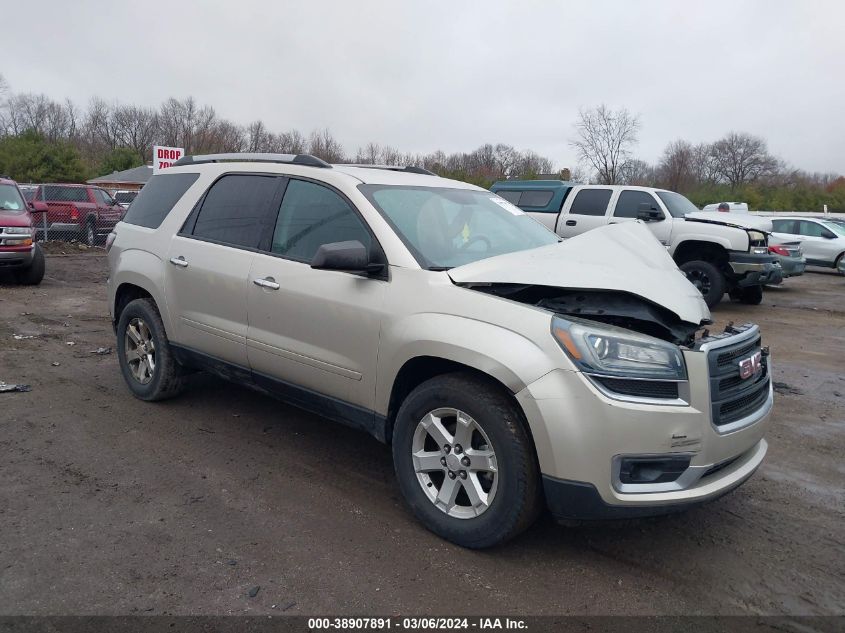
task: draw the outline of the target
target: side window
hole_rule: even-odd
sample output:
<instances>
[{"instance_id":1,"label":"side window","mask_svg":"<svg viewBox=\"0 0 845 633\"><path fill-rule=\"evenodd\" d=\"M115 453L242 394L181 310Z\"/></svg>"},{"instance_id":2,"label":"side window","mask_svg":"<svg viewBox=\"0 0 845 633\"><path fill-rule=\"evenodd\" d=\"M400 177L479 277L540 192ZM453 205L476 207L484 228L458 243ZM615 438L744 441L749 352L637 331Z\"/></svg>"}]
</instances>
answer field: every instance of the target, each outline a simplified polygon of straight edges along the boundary
<instances>
[{"instance_id":1,"label":"side window","mask_svg":"<svg viewBox=\"0 0 845 633\"><path fill-rule=\"evenodd\" d=\"M520 197L523 192L521 191L516 191L511 190L507 191L499 191L495 194L501 197L515 205L518 205Z\"/></svg>"},{"instance_id":2,"label":"side window","mask_svg":"<svg viewBox=\"0 0 845 633\"><path fill-rule=\"evenodd\" d=\"M215 182L207 193L197 216L192 234L195 237L247 248L258 248L261 237L269 231L272 203L281 179L273 176L239 175L232 174L224 176Z\"/></svg>"},{"instance_id":3,"label":"side window","mask_svg":"<svg viewBox=\"0 0 845 633\"><path fill-rule=\"evenodd\" d=\"M805 236L822 237L825 230L822 225L812 221L801 220L799 224L799 234Z\"/></svg>"},{"instance_id":4,"label":"side window","mask_svg":"<svg viewBox=\"0 0 845 633\"><path fill-rule=\"evenodd\" d=\"M178 174L161 174L153 176L141 190L124 217L123 222L154 229L158 228L175 204L180 200L187 190L199 177L199 173L182 173Z\"/></svg>"},{"instance_id":5,"label":"side window","mask_svg":"<svg viewBox=\"0 0 845 633\"><path fill-rule=\"evenodd\" d=\"M370 234L362 221L345 200L331 189L311 182L291 179L287 187L279 212L273 236L271 252L299 261L310 262L321 245L336 242L357 240L369 249L372 241Z\"/></svg>"},{"instance_id":6,"label":"side window","mask_svg":"<svg viewBox=\"0 0 845 633\"><path fill-rule=\"evenodd\" d=\"M544 207L550 202L553 196L553 191L547 190L526 190L521 194L519 201L519 206L536 207Z\"/></svg>"},{"instance_id":7,"label":"side window","mask_svg":"<svg viewBox=\"0 0 845 633\"><path fill-rule=\"evenodd\" d=\"M643 191L625 190L620 195L617 201L613 216L623 218L637 218L640 204L649 204L654 210L660 210L660 206L651 194Z\"/></svg>"},{"instance_id":8,"label":"side window","mask_svg":"<svg viewBox=\"0 0 845 633\"><path fill-rule=\"evenodd\" d=\"M95 189L94 191L97 202L103 204L107 206L112 206L114 203L114 201L108 193L103 190L99 189Z\"/></svg>"},{"instance_id":9,"label":"side window","mask_svg":"<svg viewBox=\"0 0 845 633\"><path fill-rule=\"evenodd\" d=\"M604 216L606 212L608 204L612 195L612 190L606 189L585 189L578 192L571 205L569 213L573 214L595 216Z\"/></svg>"},{"instance_id":10,"label":"side window","mask_svg":"<svg viewBox=\"0 0 845 633\"><path fill-rule=\"evenodd\" d=\"M773 220L773 230L776 232L790 234L795 234L795 221L791 220Z\"/></svg>"}]
</instances>

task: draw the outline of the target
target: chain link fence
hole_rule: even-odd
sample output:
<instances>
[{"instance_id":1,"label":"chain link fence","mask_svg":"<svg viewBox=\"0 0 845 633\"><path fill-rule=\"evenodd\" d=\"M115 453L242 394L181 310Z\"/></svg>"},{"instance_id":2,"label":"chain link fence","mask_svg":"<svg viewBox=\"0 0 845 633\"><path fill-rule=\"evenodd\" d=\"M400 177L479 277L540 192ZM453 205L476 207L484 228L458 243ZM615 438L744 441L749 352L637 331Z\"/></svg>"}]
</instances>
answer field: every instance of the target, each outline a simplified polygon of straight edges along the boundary
<instances>
[{"instance_id":1,"label":"chain link fence","mask_svg":"<svg viewBox=\"0 0 845 633\"><path fill-rule=\"evenodd\" d=\"M36 240L44 242L74 242L90 247L99 247L104 245L106 237L125 213L125 209L108 190L89 185L18 183L26 200L34 206L32 213L36 227Z\"/></svg>"}]
</instances>

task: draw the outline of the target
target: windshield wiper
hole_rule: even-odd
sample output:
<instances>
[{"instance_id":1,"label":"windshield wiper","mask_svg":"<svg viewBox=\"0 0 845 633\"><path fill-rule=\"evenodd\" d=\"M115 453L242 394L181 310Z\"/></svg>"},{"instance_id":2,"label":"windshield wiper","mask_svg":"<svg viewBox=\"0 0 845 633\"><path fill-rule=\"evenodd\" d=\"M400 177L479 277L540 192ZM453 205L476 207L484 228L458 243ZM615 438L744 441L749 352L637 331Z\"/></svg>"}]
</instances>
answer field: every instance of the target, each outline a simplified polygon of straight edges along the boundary
<instances>
[{"instance_id":1,"label":"windshield wiper","mask_svg":"<svg viewBox=\"0 0 845 633\"><path fill-rule=\"evenodd\" d=\"M427 270L432 271L436 271L440 272L449 270L453 267L445 266L432 266L427 268Z\"/></svg>"}]
</instances>

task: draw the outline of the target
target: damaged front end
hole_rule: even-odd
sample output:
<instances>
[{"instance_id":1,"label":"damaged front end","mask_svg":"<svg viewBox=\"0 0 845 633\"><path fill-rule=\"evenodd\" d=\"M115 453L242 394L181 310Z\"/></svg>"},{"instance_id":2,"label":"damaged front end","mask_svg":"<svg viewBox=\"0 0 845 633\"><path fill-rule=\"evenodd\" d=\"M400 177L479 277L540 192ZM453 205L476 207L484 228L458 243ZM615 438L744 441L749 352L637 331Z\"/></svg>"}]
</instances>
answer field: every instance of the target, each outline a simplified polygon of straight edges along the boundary
<instances>
[{"instance_id":1,"label":"damaged front end","mask_svg":"<svg viewBox=\"0 0 845 633\"><path fill-rule=\"evenodd\" d=\"M680 346L693 347L696 334L703 326L712 323L709 319L696 324L684 321L671 311L630 293L618 291L583 290L579 289L571 290L553 287L501 283L503 284L464 284L473 289L548 310L556 315L582 318L645 334Z\"/></svg>"}]
</instances>

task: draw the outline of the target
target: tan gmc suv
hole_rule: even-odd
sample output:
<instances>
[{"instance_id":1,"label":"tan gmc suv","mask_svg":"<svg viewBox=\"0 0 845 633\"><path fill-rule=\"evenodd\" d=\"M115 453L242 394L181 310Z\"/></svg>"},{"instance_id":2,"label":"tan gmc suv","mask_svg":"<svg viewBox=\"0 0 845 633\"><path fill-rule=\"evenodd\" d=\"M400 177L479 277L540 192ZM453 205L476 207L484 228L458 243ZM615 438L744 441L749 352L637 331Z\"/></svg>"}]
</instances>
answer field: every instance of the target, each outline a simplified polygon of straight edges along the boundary
<instances>
[{"instance_id":1,"label":"tan gmc suv","mask_svg":"<svg viewBox=\"0 0 845 633\"><path fill-rule=\"evenodd\" d=\"M501 543L529 526L544 504L560 520L632 517L675 511L720 496L749 478L766 455L765 427L772 405L769 355L754 324L709 334L709 308L648 229L640 221L607 226L564 241L495 193L413 168L331 165L307 155L234 154L187 157L149 181L109 238L109 300L123 375L134 396L156 401L180 393L190 371L203 370L249 385L332 420L361 429L392 446L398 484L410 508L426 527L457 544L479 548Z\"/></svg>"}]
</instances>

